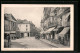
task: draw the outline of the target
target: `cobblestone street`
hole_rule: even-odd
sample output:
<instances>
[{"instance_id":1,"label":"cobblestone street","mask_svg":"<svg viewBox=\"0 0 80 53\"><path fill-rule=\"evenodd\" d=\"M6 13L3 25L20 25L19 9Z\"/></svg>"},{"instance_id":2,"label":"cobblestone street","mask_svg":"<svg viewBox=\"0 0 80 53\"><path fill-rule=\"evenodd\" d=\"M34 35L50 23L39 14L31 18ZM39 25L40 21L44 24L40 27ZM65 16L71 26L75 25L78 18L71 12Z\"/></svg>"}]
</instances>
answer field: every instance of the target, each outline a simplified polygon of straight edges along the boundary
<instances>
[{"instance_id":1,"label":"cobblestone street","mask_svg":"<svg viewBox=\"0 0 80 53\"><path fill-rule=\"evenodd\" d=\"M26 37L24 38L17 39L15 40L10 40L12 41L11 46L11 48L54 48L55 46L50 45L40 40L38 40L33 37Z\"/></svg>"}]
</instances>

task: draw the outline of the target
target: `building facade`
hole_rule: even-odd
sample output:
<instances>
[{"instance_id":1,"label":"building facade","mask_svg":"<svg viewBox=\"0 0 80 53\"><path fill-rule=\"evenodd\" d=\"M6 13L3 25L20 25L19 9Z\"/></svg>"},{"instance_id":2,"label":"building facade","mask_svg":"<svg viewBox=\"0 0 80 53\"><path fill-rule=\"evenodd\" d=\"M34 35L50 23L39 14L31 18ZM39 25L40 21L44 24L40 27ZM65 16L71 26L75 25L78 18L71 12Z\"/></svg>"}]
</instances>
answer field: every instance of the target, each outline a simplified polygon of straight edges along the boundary
<instances>
[{"instance_id":1,"label":"building facade","mask_svg":"<svg viewBox=\"0 0 80 53\"><path fill-rule=\"evenodd\" d=\"M43 19L41 20L41 27L43 28L43 32L42 33L44 35L45 39L51 39L51 40L59 40L59 42L65 43L64 42L66 43L69 42L69 39L70 39L70 8L69 7L45 7L43 13L44 13ZM66 41L63 41L64 38ZM65 37L67 37L66 39ZM68 41L66 42L66 41ZM60 39L60 40L59 39Z\"/></svg>"},{"instance_id":2,"label":"building facade","mask_svg":"<svg viewBox=\"0 0 80 53\"><path fill-rule=\"evenodd\" d=\"M35 28L36 28L34 24L30 21L24 20L17 20L19 30L21 34L21 37L28 37L35 36L36 32L37 32Z\"/></svg>"},{"instance_id":3,"label":"building facade","mask_svg":"<svg viewBox=\"0 0 80 53\"><path fill-rule=\"evenodd\" d=\"M13 16L12 14L4 14L4 37L7 35L5 34L9 34L11 39L14 39L16 36L16 20Z\"/></svg>"}]
</instances>

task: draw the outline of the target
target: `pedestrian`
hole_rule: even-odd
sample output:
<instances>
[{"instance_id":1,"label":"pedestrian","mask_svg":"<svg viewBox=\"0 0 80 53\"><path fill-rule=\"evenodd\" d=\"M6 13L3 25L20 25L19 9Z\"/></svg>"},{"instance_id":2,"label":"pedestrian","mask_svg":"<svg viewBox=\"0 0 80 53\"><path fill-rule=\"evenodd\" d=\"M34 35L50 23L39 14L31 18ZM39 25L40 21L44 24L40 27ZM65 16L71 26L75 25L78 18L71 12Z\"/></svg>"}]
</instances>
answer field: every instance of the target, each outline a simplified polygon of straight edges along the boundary
<instances>
[{"instance_id":1,"label":"pedestrian","mask_svg":"<svg viewBox=\"0 0 80 53\"><path fill-rule=\"evenodd\" d=\"M11 35L7 34L8 46L9 48L10 46L10 36Z\"/></svg>"}]
</instances>

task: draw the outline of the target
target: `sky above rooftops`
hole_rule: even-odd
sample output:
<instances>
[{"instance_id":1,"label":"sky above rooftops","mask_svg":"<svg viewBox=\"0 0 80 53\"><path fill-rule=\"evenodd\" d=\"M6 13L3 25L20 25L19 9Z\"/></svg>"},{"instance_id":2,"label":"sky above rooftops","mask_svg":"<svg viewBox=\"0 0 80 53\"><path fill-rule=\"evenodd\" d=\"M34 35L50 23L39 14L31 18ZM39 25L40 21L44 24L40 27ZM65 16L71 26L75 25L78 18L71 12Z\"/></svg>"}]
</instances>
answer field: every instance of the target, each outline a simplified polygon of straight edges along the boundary
<instances>
[{"instance_id":1,"label":"sky above rooftops","mask_svg":"<svg viewBox=\"0 0 80 53\"><path fill-rule=\"evenodd\" d=\"M35 26L39 28L40 27L40 23L43 16L43 9L45 8L41 7L5 7L4 9L4 13L12 14L15 18L15 19L19 19L24 20L25 19L29 21L32 21Z\"/></svg>"}]
</instances>

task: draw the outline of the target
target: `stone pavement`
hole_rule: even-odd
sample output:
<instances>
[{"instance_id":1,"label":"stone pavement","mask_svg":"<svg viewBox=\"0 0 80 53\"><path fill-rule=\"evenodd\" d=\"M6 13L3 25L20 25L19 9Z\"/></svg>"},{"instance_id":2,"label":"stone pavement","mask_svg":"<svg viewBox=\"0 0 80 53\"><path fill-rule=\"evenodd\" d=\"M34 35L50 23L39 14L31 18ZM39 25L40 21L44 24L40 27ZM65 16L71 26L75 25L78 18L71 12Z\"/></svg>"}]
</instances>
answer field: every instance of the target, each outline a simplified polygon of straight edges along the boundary
<instances>
[{"instance_id":1,"label":"stone pavement","mask_svg":"<svg viewBox=\"0 0 80 53\"><path fill-rule=\"evenodd\" d=\"M50 45L54 46L58 48L69 48L69 46L65 46L60 44L55 43L45 39L39 39L42 41Z\"/></svg>"},{"instance_id":2,"label":"stone pavement","mask_svg":"<svg viewBox=\"0 0 80 53\"><path fill-rule=\"evenodd\" d=\"M40 40L38 40L33 37L26 37L24 38L17 39L15 40L11 40L12 42L11 48L57 48L53 45L51 45L44 42Z\"/></svg>"}]
</instances>

